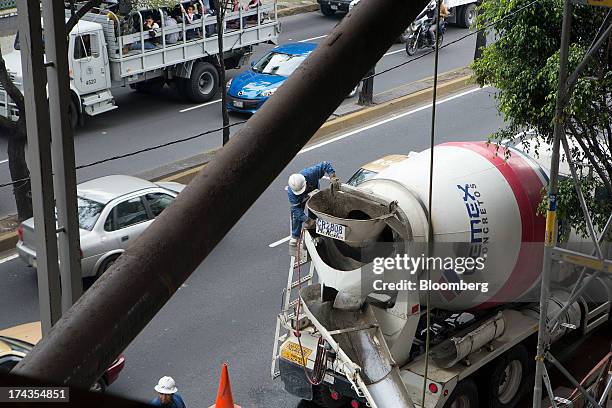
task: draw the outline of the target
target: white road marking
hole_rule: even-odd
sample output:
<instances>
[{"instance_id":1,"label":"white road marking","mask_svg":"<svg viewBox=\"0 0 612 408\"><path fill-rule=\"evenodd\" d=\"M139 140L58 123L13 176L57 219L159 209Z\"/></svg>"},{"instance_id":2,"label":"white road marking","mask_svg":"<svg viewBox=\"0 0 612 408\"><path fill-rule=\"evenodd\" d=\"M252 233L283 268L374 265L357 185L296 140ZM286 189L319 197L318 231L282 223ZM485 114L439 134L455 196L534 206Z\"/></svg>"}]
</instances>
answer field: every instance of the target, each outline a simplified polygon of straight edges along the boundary
<instances>
[{"instance_id":1,"label":"white road marking","mask_svg":"<svg viewBox=\"0 0 612 408\"><path fill-rule=\"evenodd\" d=\"M5 160L0 160L0 164L7 163L8 161L8 159L3 159Z\"/></svg>"},{"instance_id":2,"label":"white road marking","mask_svg":"<svg viewBox=\"0 0 612 408\"><path fill-rule=\"evenodd\" d=\"M400 49L398 50L392 51L385 54L382 56L384 57L395 54L402 52L406 52L405 51L404 49Z\"/></svg>"},{"instance_id":3,"label":"white road marking","mask_svg":"<svg viewBox=\"0 0 612 408\"><path fill-rule=\"evenodd\" d=\"M431 103L409 111L374 123L343 134L339 136L314 145L303 149L297 155L305 153L349 137L362 132L399 119L427 109L432 108ZM491 86L485 86L481 88L474 88L449 97L441 100L437 101L436 105L442 104L488 88ZM272 248L277 246L289 240L291 236L289 236L268 245Z\"/></svg>"},{"instance_id":4,"label":"white road marking","mask_svg":"<svg viewBox=\"0 0 612 408\"><path fill-rule=\"evenodd\" d=\"M322 35L320 36L309 38L303 40L297 41L301 43L319 39L324 38L328 35Z\"/></svg>"},{"instance_id":5,"label":"white road marking","mask_svg":"<svg viewBox=\"0 0 612 408\"><path fill-rule=\"evenodd\" d=\"M0 259L0 264L2 264L4 263L12 260L18 258L19 255L17 254L13 254L13 255L6 257L2 259Z\"/></svg>"},{"instance_id":6,"label":"white road marking","mask_svg":"<svg viewBox=\"0 0 612 408\"><path fill-rule=\"evenodd\" d=\"M338 141L362 132L399 119L427 109L432 108L432 103L428 104L401 114L397 115L391 117L340 135L336 137L303 149L297 154L299 155ZM438 101L437 101L436 105L440 105L453 100L490 87L486 86L482 88L474 88Z\"/></svg>"},{"instance_id":7,"label":"white road marking","mask_svg":"<svg viewBox=\"0 0 612 408\"><path fill-rule=\"evenodd\" d=\"M272 248L273 248L281 244L290 240L291 236L287 236L287 237L281 239L273 243L269 244L269 247Z\"/></svg>"},{"instance_id":8,"label":"white road marking","mask_svg":"<svg viewBox=\"0 0 612 408\"><path fill-rule=\"evenodd\" d=\"M209 102L194 106L184 109L183 109L178 112L182 113L196 109L203 107L220 102L221 102L221 98L217 100L211 101Z\"/></svg>"}]
</instances>

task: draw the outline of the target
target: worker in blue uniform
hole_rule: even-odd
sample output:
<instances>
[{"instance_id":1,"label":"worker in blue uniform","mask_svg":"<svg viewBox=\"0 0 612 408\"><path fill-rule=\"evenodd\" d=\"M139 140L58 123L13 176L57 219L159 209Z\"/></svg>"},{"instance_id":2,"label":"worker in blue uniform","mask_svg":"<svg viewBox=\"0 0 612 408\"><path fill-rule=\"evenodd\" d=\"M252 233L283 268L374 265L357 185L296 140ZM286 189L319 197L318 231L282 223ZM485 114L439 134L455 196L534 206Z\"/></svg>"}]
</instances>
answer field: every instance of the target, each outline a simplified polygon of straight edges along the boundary
<instances>
[{"instance_id":1,"label":"worker in blue uniform","mask_svg":"<svg viewBox=\"0 0 612 408\"><path fill-rule=\"evenodd\" d=\"M300 237L302 227L307 228L311 228L314 224L314 219L305 214L305 204L309 197L309 193L318 188L319 190L320 180L326 173L334 183L337 179L334 168L330 162L324 161L313 166L303 169L300 173L292 174L289 178L287 192L290 205L291 219L291 236L289 244L294 247Z\"/></svg>"}]
</instances>

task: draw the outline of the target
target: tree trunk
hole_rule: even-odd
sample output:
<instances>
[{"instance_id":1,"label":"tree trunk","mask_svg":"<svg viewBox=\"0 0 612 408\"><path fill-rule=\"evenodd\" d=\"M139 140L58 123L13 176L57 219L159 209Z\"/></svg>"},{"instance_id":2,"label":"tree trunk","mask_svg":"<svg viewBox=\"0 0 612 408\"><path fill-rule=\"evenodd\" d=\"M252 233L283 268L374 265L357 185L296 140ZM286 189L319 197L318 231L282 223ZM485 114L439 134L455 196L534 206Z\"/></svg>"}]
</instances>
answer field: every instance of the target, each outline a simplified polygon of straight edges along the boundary
<instances>
[{"instance_id":1,"label":"tree trunk","mask_svg":"<svg viewBox=\"0 0 612 408\"><path fill-rule=\"evenodd\" d=\"M230 133L229 124L229 116L226 104L227 104L226 79L225 64L223 56L223 39L224 29L223 22L226 6L225 2L221 0L213 0L215 5L216 12L217 28L218 48L220 52L218 53L219 79L221 94L221 103L223 127L222 145L225 145L229 140Z\"/></svg>"},{"instance_id":2,"label":"tree trunk","mask_svg":"<svg viewBox=\"0 0 612 408\"><path fill-rule=\"evenodd\" d=\"M7 150L8 154L10 175L13 182L17 182L13 186L13 192L17 209L18 219L20 222L33 216L31 197L31 184L29 178L30 174L27 165L25 154L25 148L27 139L25 125L21 120L17 126L9 131L8 144ZM23 182L18 180L28 179Z\"/></svg>"}]
</instances>

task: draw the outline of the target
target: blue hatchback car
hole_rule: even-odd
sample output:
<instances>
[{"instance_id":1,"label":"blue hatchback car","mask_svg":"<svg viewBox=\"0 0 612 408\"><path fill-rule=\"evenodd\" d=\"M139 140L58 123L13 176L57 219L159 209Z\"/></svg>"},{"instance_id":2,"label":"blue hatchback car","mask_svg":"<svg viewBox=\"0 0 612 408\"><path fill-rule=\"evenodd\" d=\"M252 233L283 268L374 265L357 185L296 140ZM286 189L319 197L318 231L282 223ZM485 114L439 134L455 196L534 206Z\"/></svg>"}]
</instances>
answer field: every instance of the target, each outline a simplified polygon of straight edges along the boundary
<instances>
[{"instance_id":1,"label":"blue hatchback car","mask_svg":"<svg viewBox=\"0 0 612 408\"><path fill-rule=\"evenodd\" d=\"M315 43L290 43L276 47L257 62L250 69L236 76L227 83L227 94L228 98L227 107L230 111L253 113L262 106L265 101L272 95L317 46Z\"/></svg>"}]
</instances>

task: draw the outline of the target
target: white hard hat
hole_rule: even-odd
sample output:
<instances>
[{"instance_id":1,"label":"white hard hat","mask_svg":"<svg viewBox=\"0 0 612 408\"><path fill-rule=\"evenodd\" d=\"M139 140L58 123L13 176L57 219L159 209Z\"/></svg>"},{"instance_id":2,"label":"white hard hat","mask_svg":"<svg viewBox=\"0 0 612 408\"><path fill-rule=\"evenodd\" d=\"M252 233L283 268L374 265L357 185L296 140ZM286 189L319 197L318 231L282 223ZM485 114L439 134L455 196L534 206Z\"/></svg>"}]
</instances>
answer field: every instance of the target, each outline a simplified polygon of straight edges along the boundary
<instances>
[{"instance_id":1,"label":"white hard hat","mask_svg":"<svg viewBox=\"0 0 612 408\"><path fill-rule=\"evenodd\" d=\"M288 184L290 188L295 195L299 195L303 193L306 189L306 181L305 177L301 174L297 173L298 174L293 174L289 177Z\"/></svg>"},{"instance_id":2,"label":"white hard hat","mask_svg":"<svg viewBox=\"0 0 612 408\"><path fill-rule=\"evenodd\" d=\"M158 384L154 387L155 391L161 394L173 394L177 392L178 390L176 386L175 382L173 378L168 376L163 376L165 377L160 378Z\"/></svg>"}]
</instances>

